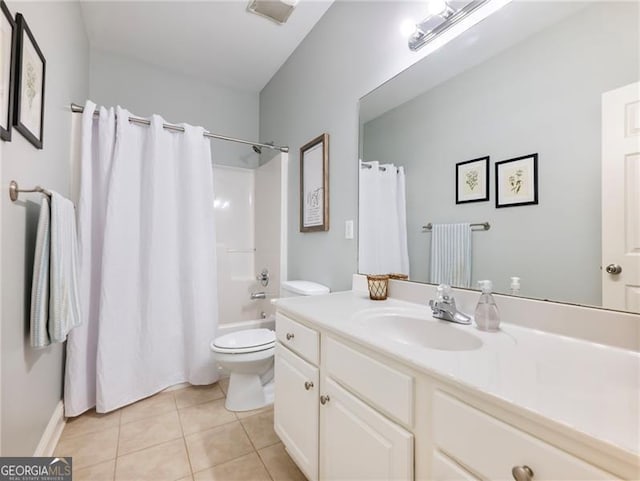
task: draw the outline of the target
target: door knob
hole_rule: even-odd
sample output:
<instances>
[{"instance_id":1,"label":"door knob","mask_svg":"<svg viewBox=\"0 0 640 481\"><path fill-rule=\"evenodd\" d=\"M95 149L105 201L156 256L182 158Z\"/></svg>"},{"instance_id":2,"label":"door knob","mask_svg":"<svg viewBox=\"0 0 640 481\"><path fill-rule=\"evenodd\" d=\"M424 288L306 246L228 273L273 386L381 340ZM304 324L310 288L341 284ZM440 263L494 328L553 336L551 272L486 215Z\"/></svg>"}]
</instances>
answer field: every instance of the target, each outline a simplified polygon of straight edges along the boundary
<instances>
[{"instance_id":1,"label":"door knob","mask_svg":"<svg viewBox=\"0 0 640 481\"><path fill-rule=\"evenodd\" d=\"M321 395L320 398L320 402L323 406L324 405L330 401L330 397L327 395Z\"/></svg>"},{"instance_id":2,"label":"door knob","mask_svg":"<svg viewBox=\"0 0 640 481\"><path fill-rule=\"evenodd\" d=\"M308 390L312 389L314 386L313 382L308 381L304 383L304 386L307 391Z\"/></svg>"},{"instance_id":3,"label":"door knob","mask_svg":"<svg viewBox=\"0 0 640 481\"><path fill-rule=\"evenodd\" d=\"M621 266L617 264L610 264L606 266L605 270L608 274L617 275L621 273L622 271L622 266Z\"/></svg>"},{"instance_id":4,"label":"door knob","mask_svg":"<svg viewBox=\"0 0 640 481\"><path fill-rule=\"evenodd\" d=\"M531 468L525 465L522 466L517 466L513 467L512 471L512 475L515 481L532 481L534 474Z\"/></svg>"}]
</instances>

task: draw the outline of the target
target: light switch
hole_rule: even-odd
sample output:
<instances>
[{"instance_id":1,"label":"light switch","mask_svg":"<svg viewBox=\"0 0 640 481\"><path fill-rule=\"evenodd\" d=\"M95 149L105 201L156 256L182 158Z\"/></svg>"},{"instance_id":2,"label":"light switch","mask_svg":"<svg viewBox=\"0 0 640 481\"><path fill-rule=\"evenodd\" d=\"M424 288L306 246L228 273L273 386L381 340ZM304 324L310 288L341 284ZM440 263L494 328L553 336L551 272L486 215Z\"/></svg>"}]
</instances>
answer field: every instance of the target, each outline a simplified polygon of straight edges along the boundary
<instances>
[{"instance_id":1,"label":"light switch","mask_svg":"<svg viewBox=\"0 0 640 481\"><path fill-rule=\"evenodd\" d=\"M346 221L345 222L345 239L353 239L354 237L354 221L352 220L348 220Z\"/></svg>"}]
</instances>

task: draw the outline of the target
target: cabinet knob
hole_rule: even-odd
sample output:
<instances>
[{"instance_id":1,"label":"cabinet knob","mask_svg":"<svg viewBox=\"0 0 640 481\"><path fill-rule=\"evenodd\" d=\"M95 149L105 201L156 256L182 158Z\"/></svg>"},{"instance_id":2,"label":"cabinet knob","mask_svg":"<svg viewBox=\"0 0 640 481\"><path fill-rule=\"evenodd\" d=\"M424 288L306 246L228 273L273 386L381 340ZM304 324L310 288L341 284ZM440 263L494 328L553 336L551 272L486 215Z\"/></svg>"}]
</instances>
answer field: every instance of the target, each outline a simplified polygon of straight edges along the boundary
<instances>
[{"instance_id":1,"label":"cabinet knob","mask_svg":"<svg viewBox=\"0 0 640 481\"><path fill-rule=\"evenodd\" d=\"M294 334L292 333L287 333L286 335L286 339L289 340L293 339L294 338Z\"/></svg>"},{"instance_id":2,"label":"cabinet knob","mask_svg":"<svg viewBox=\"0 0 640 481\"><path fill-rule=\"evenodd\" d=\"M304 386L307 391L308 390L312 389L314 386L313 382L308 381L304 383Z\"/></svg>"},{"instance_id":3,"label":"cabinet knob","mask_svg":"<svg viewBox=\"0 0 640 481\"><path fill-rule=\"evenodd\" d=\"M516 466L512 468L512 475L515 481L530 481L533 479L534 473L530 467L524 465L522 466Z\"/></svg>"},{"instance_id":4,"label":"cabinet knob","mask_svg":"<svg viewBox=\"0 0 640 481\"><path fill-rule=\"evenodd\" d=\"M324 405L330 401L330 397L327 395L321 395L320 398L320 402L323 406Z\"/></svg>"}]
</instances>

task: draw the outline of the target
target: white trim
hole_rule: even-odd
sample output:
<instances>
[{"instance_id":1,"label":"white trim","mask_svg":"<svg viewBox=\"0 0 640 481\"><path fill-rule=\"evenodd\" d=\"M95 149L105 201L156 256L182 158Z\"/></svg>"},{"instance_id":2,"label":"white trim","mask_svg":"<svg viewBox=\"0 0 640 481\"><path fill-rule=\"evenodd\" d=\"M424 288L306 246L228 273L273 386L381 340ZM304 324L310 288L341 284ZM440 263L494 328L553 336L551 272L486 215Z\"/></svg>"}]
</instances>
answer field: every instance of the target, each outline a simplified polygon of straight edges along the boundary
<instances>
[{"instance_id":1,"label":"white trim","mask_svg":"<svg viewBox=\"0 0 640 481\"><path fill-rule=\"evenodd\" d=\"M66 423L66 420L64 416L64 405L61 399L56 406L39 442L34 453L34 456L52 456L60 438Z\"/></svg>"}]
</instances>

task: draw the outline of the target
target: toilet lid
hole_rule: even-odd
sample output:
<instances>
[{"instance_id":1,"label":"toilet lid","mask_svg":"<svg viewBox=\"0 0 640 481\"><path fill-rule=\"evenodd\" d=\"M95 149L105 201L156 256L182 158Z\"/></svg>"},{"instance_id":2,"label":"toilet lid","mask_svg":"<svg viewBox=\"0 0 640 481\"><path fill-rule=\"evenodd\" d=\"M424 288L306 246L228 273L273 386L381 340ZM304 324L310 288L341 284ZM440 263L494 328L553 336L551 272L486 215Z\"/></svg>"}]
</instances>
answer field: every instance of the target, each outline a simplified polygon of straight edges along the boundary
<instances>
[{"instance_id":1,"label":"toilet lid","mask_svg":"<svg viewBox=\"0 0 640 481\"><path fill-rule=\"evenodd\" d=\"M270 329L254 329L242 330L221 336L215 339L213 345L218 350L241 351L245 352L250 351L256 351L266 349L275 343L275 332Z\"/></svg>"}]
</instances>

